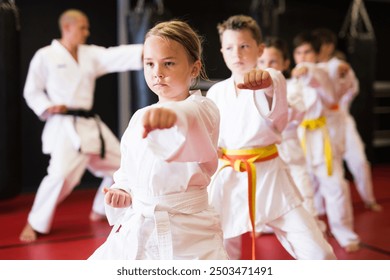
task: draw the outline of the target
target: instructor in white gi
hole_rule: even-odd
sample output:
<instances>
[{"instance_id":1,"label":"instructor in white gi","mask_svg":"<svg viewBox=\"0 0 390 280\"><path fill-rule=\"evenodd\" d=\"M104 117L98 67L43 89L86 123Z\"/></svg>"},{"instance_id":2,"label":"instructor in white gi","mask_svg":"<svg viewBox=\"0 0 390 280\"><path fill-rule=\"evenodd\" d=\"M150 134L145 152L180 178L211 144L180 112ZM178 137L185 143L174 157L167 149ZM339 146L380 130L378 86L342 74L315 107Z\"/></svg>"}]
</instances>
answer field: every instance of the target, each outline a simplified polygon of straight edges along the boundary
<instances>
[{"instance_id":1,"label":"instructor in white gi","mask_svg":"<svg viewBox=\"0 0 390 280\"><path fill-rule=\"evenodd\" d=\"M46 121L42 136L43 152L51 156L47 174L40 185L31 211L28 216L28 221L20 236L20 240L24 242L32 242L36 240L38 233L49 234L56 206L67 197L78 183L87 167L95 176L104 177L110 181L113 174L120 166L120 154L119 141L99 117L90 111L93 105L95 82L97 78L107 73L142 69L142 45L126 45L108 48L85 44L89 33L89 24L87 16L79 10L66 10L59 18L61 38L57 40L53 40L51 44L38 50L31 61L24 90L24 96L28 105L41 120ZM99 188L93 207L91 218L96 218L96 213L104 214L103 197ZM106 187L112 183L107 181Z\"/></svg>"}]
</instances>

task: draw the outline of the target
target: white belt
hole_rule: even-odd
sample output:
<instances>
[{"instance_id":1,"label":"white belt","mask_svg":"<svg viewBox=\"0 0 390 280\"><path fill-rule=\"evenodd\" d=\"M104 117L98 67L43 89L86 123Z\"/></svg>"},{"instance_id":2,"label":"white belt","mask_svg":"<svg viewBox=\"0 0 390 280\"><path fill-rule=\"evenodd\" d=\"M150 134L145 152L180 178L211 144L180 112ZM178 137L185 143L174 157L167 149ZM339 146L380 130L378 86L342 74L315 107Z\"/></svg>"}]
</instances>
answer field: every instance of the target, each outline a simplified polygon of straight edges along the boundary
<instances>
[{"instance_id":1,"label":"white belt","mask_svg":"<svg viewBox=\"0 0 390 280\"><path fill-rule=\"evenodd\" d=\"M157 231L158 250L160 259L167 259L171 260L173 257L172 238L169 214L195 214L208 208L208 195L206 187L205 189L192 190L188 192L153 197L132 193L132 207L139 219L138 227L134 227L131 236L137 240L134 245L138 244L138 239L142 225L146 217L147 218L154 218L156 233ZM132 257L136 258L138 251L138 247L132 250L134 255Z\"/></svg>"}]
</instances>

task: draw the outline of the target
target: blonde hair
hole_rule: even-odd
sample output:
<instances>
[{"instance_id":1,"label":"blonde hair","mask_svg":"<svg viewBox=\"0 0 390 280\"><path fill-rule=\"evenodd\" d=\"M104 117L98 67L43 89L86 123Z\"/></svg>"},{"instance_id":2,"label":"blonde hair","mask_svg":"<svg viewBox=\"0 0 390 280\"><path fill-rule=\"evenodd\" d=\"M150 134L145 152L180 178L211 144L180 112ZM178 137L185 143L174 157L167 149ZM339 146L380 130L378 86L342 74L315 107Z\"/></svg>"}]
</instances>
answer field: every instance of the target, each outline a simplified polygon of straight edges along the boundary
<instances>
[{"instance_id":1,"label":"blonde hair","mask_svg":"<svg viewBox=\"0 0 390 280\"><path fill-rule=\"evenodd\" d=\"M151 36L156 36L167 39L176 41L182 45L186 51L190 62L195 63L196 61L200 61L201 65L199 76L194 79L192 86L194 86L198 83L199 79L208 80L208 78L203 64L202 53L202 44L203 40L201 36L192 28L186 22L179 20L173 20L159 23L149 30L145 36L145 40Z\"/></svg>"},{"instance_id":2,"label":"blonde hair","mask_svg":"<svg viewBox=\"0 0 390 280\"><path fill-rule=\"evenodd\" d=\"M79 10L75 9L68 9L61 14L58 21L59 28L61 32L63 27L66 23L70 23L74 22L79 18L81 17L88 18L86 14Z\"/></svg>"}]
</instances>

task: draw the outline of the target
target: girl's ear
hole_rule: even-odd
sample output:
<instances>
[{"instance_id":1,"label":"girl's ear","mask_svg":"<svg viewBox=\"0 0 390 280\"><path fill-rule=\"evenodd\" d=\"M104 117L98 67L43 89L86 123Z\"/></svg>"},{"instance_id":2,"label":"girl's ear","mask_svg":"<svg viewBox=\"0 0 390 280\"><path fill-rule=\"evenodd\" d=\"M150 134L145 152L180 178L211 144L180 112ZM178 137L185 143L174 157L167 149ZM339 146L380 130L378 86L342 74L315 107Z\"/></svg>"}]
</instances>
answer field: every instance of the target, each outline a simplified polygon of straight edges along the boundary
<instances>
[{"instance_id":1,"label":"girl's ear","mask_svg":"<svg viewBox=\"0 0 390 280\"><path fill-rule=\"evenodd\" d=\"M192 78L195 78L199 76L201 69L202 64L201 64L200 60L197 60L193 65L192 71L191 74Z\"/></svg>"}]
</instances>

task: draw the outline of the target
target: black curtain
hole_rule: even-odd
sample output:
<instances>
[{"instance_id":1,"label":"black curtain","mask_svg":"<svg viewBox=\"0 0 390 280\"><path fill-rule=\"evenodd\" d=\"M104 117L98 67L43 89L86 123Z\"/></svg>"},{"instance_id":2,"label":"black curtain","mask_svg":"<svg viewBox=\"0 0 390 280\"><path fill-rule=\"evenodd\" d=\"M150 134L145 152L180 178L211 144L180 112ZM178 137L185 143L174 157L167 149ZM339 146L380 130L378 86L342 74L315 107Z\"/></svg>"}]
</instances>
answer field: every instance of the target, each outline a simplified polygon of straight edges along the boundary
<instances>
[{"instance_id":1,"label":"black curtain","mask_svg":"<svg viewBox=\"0 0 390 280\"><path fill-rule=\"evenodd\" d=\"M19 194L22 188L22 178L21 174L22 170L21 157L21 135L20 131L21 127L20 116L21 107L20 78L20 66L19 17L18 10L13 1L0 1L0 183L0 200L11 198Z\"/></svg>"},{"instance_id":2,"label":"black curtain","mask_svg":"<svg viewBox=\"0 0 390 280\"><path fill-rule=\"evenodd\" d=\"M376 54L376 41L372 38L360 38L350 38L346 41L348 45L347 50L347 57L359 81L359 93L354 100L351 107L351 113L356 120L357 128L365 144L367 157L372 161L373 159L373 149L374 119L373 106L374 108L374 95L373 84L375 80Z\"/></svg>"},{"instance_id":3,"label":"black curtain","mask_svg":"<svg viewBox=\"0 0 390 280\"><path fill-rule=\"evenodd\" d=\"M355 72L356 76L359 81L359 93L352 103L351 109L351 113L356 120L357 128L365 145L367 157L371 162L373 159L373 145L374 123L373 102L374 104L374 90L373 86L376 78L375 73L376 65L377 45L373 27L364 4L362 0L352 0L349 9L340 33L341 44L342 48L346 54L348 60Z\"/></svg>"}]
</instances>

